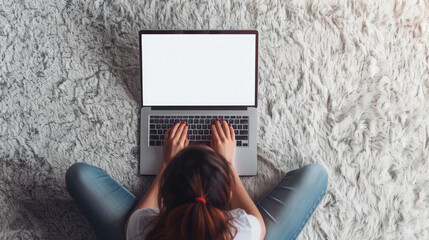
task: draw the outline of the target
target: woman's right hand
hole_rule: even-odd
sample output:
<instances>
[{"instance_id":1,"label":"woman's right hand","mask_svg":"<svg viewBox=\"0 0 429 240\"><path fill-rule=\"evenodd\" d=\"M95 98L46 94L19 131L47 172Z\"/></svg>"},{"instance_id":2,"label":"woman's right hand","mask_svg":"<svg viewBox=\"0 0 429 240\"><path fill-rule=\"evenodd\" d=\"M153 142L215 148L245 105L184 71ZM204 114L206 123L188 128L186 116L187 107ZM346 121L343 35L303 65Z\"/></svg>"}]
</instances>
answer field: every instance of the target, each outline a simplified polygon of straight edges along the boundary
<instances>
[{"instance_id":1,"label":"woman's right hand","mask_svg":"<svg viewBox=\"0 0 429 240\"><path fill-rule=\"evenodd\" d=\"M231 125L222 119L221 121L217 120L212 124L212 130L211 147L218 153L222 155L225 159L231 163L232 167L235 167L234 161L235 155L236 143L234 130Z\"/></svg>"}]
</instances>

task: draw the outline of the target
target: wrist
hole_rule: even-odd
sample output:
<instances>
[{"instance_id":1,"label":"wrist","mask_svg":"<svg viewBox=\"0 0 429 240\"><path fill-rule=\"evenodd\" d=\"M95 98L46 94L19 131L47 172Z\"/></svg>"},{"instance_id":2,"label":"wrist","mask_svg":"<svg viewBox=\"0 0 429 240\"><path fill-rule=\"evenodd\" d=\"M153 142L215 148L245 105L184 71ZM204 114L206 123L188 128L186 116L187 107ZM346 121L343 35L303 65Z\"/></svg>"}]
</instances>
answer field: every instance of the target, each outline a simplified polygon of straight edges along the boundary
<instances>
[{"instance_id":1,"label":"wrist","mask_svg":"<svg viewBox=\"0 0 429 240\"><path fill-rule=\"evenodd\" d=\"M166 168L168 165L169 164L165 162L164 161L161 165L159 172L159 174L163 173Z\"/></svg>"},{"instance_id":2,"label":"wrist","mask_svg":"<svg viewBox=\"0 0 429 240\"><path fill-rule=\"evenodd\" d=\"M236 169L235 165L233 161L229 161L230 168L234 171L236 171Z\"/></svg>"},{"instance_id":3,"label":"wrist","mask_svg":"<svg viewBox=\"0 0 429 240\"><path fill-rule=\"evenodd\" d=\"M233 178L239 178L238 172L237 171L235 167L236 166L233 166L231 167Z\"/></svg>"}]
</instances>

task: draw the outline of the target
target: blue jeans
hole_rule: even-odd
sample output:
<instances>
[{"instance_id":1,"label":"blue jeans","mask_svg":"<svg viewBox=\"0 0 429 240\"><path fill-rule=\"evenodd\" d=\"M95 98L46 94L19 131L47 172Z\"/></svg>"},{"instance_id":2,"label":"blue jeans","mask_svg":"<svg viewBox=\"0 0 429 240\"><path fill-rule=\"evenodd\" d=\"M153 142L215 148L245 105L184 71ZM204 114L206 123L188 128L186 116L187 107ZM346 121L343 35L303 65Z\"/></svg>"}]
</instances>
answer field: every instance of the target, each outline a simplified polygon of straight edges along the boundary
<instances>
[{"instance_id":1,"label":"blue jeans","mask_svg":"<svg viewBox=\"0 0 429 240\"><path fill-rule=\"evenodd\" d=\"M324 167L319 164L313 163L292 171L288 172L281 182L269 193L256 204L264 220L266 227L266 240L292 240L296 239L320 202L323 197L326 193L328 181L328 175Z\"/></svg>"},{"instance_id":2,"label":"blue jeans","mask_svg":"<svg viewBox=\"0 0 429 240\"><path fill-rule=\"evenodd\" d=\"M131 212L134 208L138 201L134 195L109 176L105 171L100 168L81 162L72 165L67 171L65 176L67 189L71 196L75 201L80 209L94 228L99 238L104 239L125 239L125 224ZM268 194L260 201L256 204L260 211L264 219L267 231L265 239L273 240L288 239L296 239L309 219L322 198L326 192L328 180L328 176L326 171L320 164L311 164L287 173L284 179Z\"/></svg>"}]
</instances>

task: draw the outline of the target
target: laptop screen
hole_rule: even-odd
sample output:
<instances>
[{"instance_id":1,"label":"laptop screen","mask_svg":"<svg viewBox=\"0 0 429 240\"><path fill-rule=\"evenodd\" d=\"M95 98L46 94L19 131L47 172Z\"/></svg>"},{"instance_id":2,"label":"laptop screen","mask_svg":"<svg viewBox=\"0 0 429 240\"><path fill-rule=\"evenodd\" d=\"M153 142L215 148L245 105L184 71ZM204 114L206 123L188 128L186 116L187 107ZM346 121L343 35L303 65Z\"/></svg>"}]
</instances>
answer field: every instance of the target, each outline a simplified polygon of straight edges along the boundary
<instances>
[{"instance_id":1,"label":"laptop screen","mask_svg":"<svg viewBox=\"0 0 429 240\"><path fill-rule=\"evenodd\" d=\"M256 66L257 55L256 50L257 39L256 34L149 34L141 33L142 79L142 100L143 106L256 106L256 81L257 77Z\"/></svg>"}]
</instances>

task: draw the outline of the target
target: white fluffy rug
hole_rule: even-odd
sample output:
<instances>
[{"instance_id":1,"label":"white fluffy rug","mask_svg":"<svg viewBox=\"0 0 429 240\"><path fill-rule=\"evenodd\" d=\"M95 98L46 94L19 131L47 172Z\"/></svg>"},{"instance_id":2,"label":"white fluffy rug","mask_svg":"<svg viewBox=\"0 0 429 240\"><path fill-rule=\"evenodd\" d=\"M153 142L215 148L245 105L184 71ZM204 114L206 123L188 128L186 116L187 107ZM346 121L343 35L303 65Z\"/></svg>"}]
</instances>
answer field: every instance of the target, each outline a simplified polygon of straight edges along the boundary
<instances>
[{"instance_id":1,"label":"white fluffy rug","mask_svg":"<svg viewBox=\"0 0 429 240\"><path fill-rule=\"evenodd\" d=\"M256 1L106 1L49 1L45 0L23 1L1 0L0 23L0 239L95 239L94 233L66 191L64 180L65 171L73 162L84 161L101 167L140 198L153 179L138 176L139 142L139 60L138 29L258 29L260 34L259 97L259 176L243 180L252 197L257 200L279 181L286 172L311 162L318 162L326 166L330 175L328 192L301 235L299 239L429 239L429 4L424 1L367 1L359 0L337 1Z\"/></svg>"}]
</instances>

